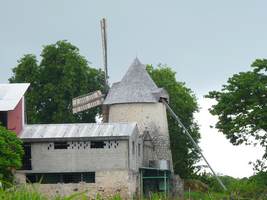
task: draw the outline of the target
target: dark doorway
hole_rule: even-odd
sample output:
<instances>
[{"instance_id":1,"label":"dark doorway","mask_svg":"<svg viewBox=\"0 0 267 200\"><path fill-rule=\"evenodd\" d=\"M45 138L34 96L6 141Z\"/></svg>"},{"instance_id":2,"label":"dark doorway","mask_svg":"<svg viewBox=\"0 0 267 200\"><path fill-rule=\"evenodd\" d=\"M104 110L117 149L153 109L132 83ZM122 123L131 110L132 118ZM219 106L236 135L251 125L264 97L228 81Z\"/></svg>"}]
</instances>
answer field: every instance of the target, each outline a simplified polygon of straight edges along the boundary
<instances>
[{"instance_id":1,"label":"dark doorway","mask_svg":"<svg viewBox=\"0 0 267 200\"><path fill-rule=\"evenodd\" d=\"M157 193L160 195L166 196L165 197L165 198L169 195L170 187L170 178L171 172L168 170L163 170L154 168L150 168L142 167L144 168L140 168L140 171L141 197L150 197L152 193Z\"/></svg>"},{"instance_id":2,"label":"dark doorway","mask_svg":"<svg viewBox=\"0 0 267 200\"><path fill-rule=\"evenodd\" d=\"M21 169L24 170L32 170L31 159L31 144L29 143L25 143L23 144L24 152L23 161L23 165Z\"/></svg>"},{"instance_id":3,"label":"dark doorway","mask_svg":"<svg viewBox=\"0 0 267 200\"><path fill-rule=\"evenodd\" d=\"M7 124L8 112L6 111L0 111L0 124L6 128L7 128Z\"/></svg>"}]
</instances>

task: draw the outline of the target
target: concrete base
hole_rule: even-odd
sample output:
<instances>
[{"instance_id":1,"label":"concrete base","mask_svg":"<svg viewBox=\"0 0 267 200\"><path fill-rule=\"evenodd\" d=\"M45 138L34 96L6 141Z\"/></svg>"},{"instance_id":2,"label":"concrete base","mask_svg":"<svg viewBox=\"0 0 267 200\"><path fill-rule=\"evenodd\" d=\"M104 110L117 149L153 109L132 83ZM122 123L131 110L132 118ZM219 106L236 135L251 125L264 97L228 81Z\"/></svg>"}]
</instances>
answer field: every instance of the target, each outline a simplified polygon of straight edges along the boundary
<instances>
[{"instance_id":1,"label":"concrete base","mask_svg":"<svg viewBox=\"0 0 267 200\"><path fill-rule=\"evenodd\" d=\"M176 199L177 197L182 200L183 198L184 200L184 182L180 177L179 175L173 175L171 178L172 189L171 192L171 197L175 198Z\"/></svg>"},{"instance_id":2,"label":"concrete base","mask_svg":"<svg viewBox=\"0 0 267 200\"><path fill-rule=\"evenodd\" d=\"M34 183L34 185L38 191L42 193L49 198L56 196L66 196L70 195L74 193L83 193L88 197L95 198L98 194L105 198L107 198L119 194L124 199L131 199L136 196L139 190L138 188L139 184L138 179L139 181L138 174L132 172L127 170L118 170L114 171L100 171L96 172L95 183L87 183L83 182L77 183L72 183L44 184ZM26 184L26 179L25 174L21 172L16 172L16 180L17 184Z\"/></svg>"}]
</instances>

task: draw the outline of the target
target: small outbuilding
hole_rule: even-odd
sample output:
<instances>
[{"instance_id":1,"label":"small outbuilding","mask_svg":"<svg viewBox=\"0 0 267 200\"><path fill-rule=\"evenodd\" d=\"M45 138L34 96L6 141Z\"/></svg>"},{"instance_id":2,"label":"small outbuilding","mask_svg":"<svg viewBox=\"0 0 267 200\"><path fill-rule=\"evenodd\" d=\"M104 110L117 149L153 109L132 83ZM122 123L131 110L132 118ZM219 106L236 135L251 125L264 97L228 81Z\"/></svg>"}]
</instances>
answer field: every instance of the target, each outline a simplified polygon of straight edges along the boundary
<instances>
[{"instance_id":1,"label":"small outbuilding","mask_svg":"<svg viewBox=\"0 0 267 200\"><path fill-rule=\"evenodd\" d=\"M20 173L20 182L41 183L40 189L46 193L56 194L58 190L62 194L69 194L75 191L83 191L84 187L88 189L88 194L93 196L99 193L105 193L110 195L120 191L122 196L127 197L134 193L139 184L139 180L136 177L142 164L143 158L143 141L139 134L136 123L120 123L94 124L87 123L79 124L44 124L26 125L20 135L20 137L23 141L26 152L23 163L23 167Z\"/></svg>"}]
</instances>

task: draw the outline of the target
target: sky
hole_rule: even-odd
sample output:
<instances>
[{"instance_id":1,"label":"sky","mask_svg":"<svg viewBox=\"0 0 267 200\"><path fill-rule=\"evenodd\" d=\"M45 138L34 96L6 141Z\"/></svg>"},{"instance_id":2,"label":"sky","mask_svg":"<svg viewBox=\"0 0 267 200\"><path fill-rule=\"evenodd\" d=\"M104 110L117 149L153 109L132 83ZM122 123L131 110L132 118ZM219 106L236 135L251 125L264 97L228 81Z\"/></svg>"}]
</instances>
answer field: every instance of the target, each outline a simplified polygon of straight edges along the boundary
<instances>
[{"instance_id":1,"label":"sky","mask_svg":"<svg viewBox=\"0 0 267 200\"><path fill-rule=\"evenodd\" d=\"M110 82L119 81L135 57L139 58L143 64L165 64L173 68L177 73L177 79L186 83L196 94L201 110L196 116L201 128L202 141L200 145L211 164L217 172L236 177L249 176L253 174L252 167L247 163L261 157L263 151L259 148L241 146L237 147L232 146L217 129L211 129L210 125L216 122L216 117L209 115L208 108L212 105L211 101L202 97L210 91L220 89L230 76L241 71L249 70L251 63L257 58L267 58L267 14L266 9L267 1L255 0L229 0L219 1L209 0L195 1L167 0L163 1L155 0L137 0L133 1L127 0L99 1L83 0L68 1L58 0L48 0L44 1L36 0L0 0L0 83L6 83L12 74L12 69L23 55L30 53L40 56L43 45L52 44L59 40L68 40L79 48L82 55L91 62L91 65L98 68L102 66L102 56L100 26L100 19L104 17L107 19L108 51L108 65Z\"/></svg>"}]
</instances>

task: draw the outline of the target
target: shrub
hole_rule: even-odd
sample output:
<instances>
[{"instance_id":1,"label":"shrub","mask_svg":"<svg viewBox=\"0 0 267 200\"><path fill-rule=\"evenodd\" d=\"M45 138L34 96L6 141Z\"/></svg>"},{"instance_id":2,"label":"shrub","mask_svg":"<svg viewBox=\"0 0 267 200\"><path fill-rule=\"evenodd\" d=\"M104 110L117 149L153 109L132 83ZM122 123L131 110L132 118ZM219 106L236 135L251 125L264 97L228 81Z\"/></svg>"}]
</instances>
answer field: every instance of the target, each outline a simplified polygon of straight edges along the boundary
<instances>
[{"instance_id":1,"label":"shrub","mask_svg":"<svg viewBox=\"0 0 267 200\"><path fill-rule=\"evenodd\" d=\"M4 184L2 185L7 186L10 184L5 184L9 182L12 183L13 179L13 174L14 170L21 167L22 162L21 162L23 154L24 154L22 145L22 141L18 138L14 132L10 131L5 128L1 126L0 127L0 181Z\"/></svg>"}]
</instances>

